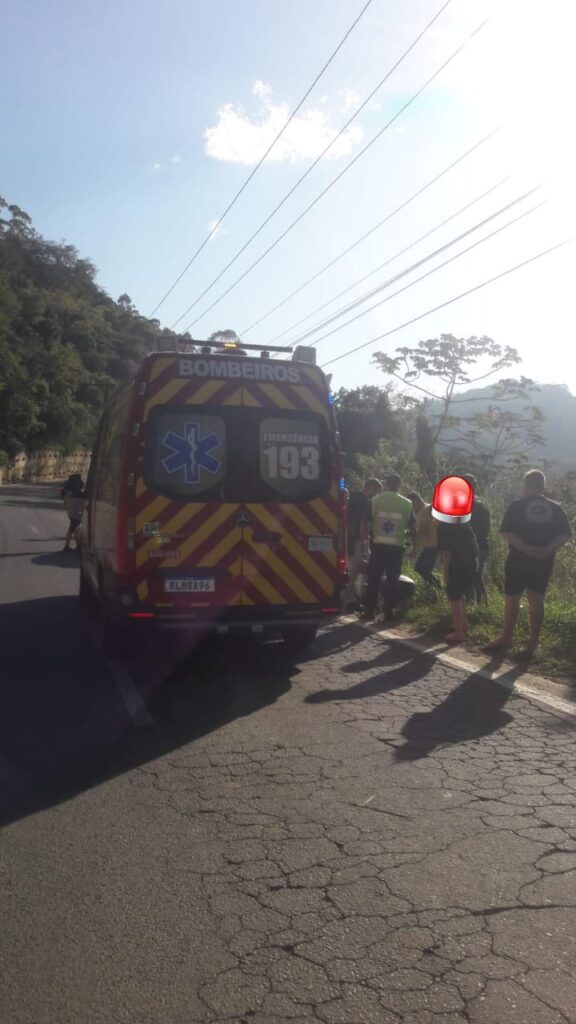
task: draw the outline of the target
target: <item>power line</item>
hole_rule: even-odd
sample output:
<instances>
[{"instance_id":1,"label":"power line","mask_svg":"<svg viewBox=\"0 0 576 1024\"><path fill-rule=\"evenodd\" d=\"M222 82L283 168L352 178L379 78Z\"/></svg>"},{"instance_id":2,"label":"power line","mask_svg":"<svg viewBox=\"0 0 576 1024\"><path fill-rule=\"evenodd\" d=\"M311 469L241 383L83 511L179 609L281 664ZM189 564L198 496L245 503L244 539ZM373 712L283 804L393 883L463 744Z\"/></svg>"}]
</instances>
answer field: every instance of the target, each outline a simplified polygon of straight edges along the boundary
<instances>
[{"instance_id":1,"label":"power line","mask_svg":"<svg viewBox=\"0 0 576 1024\"><path fill-rule=\"evenodd\" d=\"M438 231L460 215L478 203L491 194L504 184L510 181L512 176L508 175L477 196L439 223L397 252L359 279L316 308L310 313L293 324L278 335L276 340L296 329L316 314L358 286L430 236ZM246 332L240 332L239 337L244 337Z\"/></svg>"},{"instance_id":2,"label":"power line","mask_svg":"<svg viewBox=\"0 0 576 1024\"><path fill-rule=\"evenodd\" d=\"M345 327L366 315L381 305L407 290L485 242L530 214L545 205L544 201L525 211L517 217L498 228L439 265L380 301L368 309L357 315L321 337L315 342L316 346L326 339Z\"/></svg>"},{"instance_id":3,"label":"power line","mask_svg":"<svg viewBox=\"0 0 576 1024\"><path fill-rule=\"evenodd\" d=\"M368 0L337 46L319 72L274 139L235 195L202 243L194 253L182 271L152 311L150 317L154 315L173 291L219 228L225 218L235 204L297 114L359 22L372 2L372 0Z\"/></svg>"},{"instance_id":4,"label":"power line","mask_svg":"<svg viewBox=\"0 0 576 1024\"><path fill-rule=\"evenodd\" d=\"M333 323L374 296L433 259L506 212L539 190L543 186L539 185L524 193L432 252L421 258L381 284L358 298L293 340L292 344L296 345ZM320 338L313 344L317 344L322 340L374 309L382 303L378 303L361 314ZM516 222L513 220L503 227L509 226ZM440 264L432 273L446 264ZM491 233L482 240L492 237ZM460 255L470 250L465 249ZM497 231L504 230L500 227Z\"/></svg>"},{"instance_id":5,"label":"power line","mask_svg":"<svg viewBox=\"0 0 576 1024\"><path fill-rule=\"evenodd\" d=\"M333 358L323 365L322 369L344 358L376 343L406 327L411 325L477 291L495 282L576 240L575 234L547 249L546 249L471 288L411 319L375 337L364 343Z\"/></svg>"},{"instance_id":6,"label":"power line","mask_svg":"<svg viewBox=\"0 0 576 1024\"><path fill-rule=\"evenodd\" d=\"M246 271L229 286L218 298L187 326L187 331L207 314L245 278L288 234L355 164L375 143L384 133L415 101L424 91L440 74L464 49L489 21L488 17L481 23L476 28L423 84L384 126L300 214L252 264L248 267Z\"/></svg>"},{"instance_id":7,"label":"power line","mask_svg":"<svg viewBox=\"0 0 576 1024\"><path fill-rule=\"evenodd\" d=\"M213 287L234 263L292 195L344 133L408 55L453 0L445 0L444 4L391 68L387 72L372 91L350 117L332 140L327 144L319 155L274 208L268 216L228 263L220 273L204 290L172 326L174 327Z\"/></svg>"},{"instance_id":8,"label":"power line","mask_svg":"<svg viewBox=\"0 0 576 1024\"><path fill-rule=\"evenodd\" d=\"M240 333L241 338L279 309L347 255L396 215L443 177L494 136L500 129L495 128L457 158L420 188L401 204L394 209L359 238L296 289L247 328ZM289 331L284 331L277 338L281 337Z\"/></svg>"}]
</instances>

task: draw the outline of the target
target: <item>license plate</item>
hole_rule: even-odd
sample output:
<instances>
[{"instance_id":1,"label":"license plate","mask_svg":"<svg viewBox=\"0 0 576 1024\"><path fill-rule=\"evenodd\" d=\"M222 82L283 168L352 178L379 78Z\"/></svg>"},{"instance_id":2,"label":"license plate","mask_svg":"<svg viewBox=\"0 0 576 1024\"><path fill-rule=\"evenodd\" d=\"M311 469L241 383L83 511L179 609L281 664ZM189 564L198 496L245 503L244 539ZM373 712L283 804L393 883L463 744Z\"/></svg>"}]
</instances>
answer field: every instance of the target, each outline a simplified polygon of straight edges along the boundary
<instances>
[{"instance_id":1,"label":"license plate","mask_svg":"<svg viewBox=\"0 0 576 1024\"><path fill-rule=\"evenodd\" d=\"M207 593L215 591L215 579L183 578L178 579L169 579L165 580L165 592L170 593Z\"/></svg>"}]
</instances>

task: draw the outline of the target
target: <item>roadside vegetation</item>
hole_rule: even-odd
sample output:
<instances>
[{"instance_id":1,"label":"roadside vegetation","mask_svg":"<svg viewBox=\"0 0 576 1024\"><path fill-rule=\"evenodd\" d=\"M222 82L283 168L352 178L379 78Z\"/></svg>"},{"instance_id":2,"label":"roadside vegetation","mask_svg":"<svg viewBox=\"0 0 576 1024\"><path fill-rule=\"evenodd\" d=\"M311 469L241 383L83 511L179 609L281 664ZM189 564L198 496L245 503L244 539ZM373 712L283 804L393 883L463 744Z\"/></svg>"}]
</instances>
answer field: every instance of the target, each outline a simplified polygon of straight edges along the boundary
<instances>
[{"instance_id":1,"label":"roadside vegetation","mask_svg":"<svg viewBox=\"0 0 576 1024\"><path fill-rule=\"evenodd\" d=\"M546 597L546 613L538 655L532 660L531 671L576 686L576 544L569 544L557 554L554 576ZM481 653L484 645L496 638L501 632L504 602L503 593L504 566L506 547L498 532L504 506L498 503L491 507L494 524L492 535L492 555L485 569L485 580L488 600L486 604L471 604L468 609L470 629L466 644L471 650ZM438 642L446 633L451 622L449 604L444 592L440 598L413 573L412 559L407 559L405 569L417 582L416 595L412 604L398 624ZM525 596L521 605L514 646L510 653L510 659L526 644L528 639L528 610ZM572 525L576 525L576 501L566 507Z\"/></svg>"}]
</instances>

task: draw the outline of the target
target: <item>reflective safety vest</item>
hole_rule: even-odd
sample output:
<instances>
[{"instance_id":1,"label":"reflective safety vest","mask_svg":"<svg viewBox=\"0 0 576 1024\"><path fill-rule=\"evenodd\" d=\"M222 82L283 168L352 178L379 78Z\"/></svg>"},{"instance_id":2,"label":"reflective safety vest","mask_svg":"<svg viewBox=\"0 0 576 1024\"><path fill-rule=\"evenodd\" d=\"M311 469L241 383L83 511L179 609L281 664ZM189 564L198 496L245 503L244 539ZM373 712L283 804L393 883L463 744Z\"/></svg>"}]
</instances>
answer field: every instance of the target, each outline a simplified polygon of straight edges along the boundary
<instances>
[{"instance_id":1,"label":"reflective safety vest","mask_svg":"<svg viewBox=\"0 0 576 1024\"><path fill-rule=\"evenodd\" d=\"M396 492L386 491L372 498L371 508L372 538L372 544L384 544L403 547L405 543L405 536L412 512L412 502Z\"/></svg>"}]
</instances>

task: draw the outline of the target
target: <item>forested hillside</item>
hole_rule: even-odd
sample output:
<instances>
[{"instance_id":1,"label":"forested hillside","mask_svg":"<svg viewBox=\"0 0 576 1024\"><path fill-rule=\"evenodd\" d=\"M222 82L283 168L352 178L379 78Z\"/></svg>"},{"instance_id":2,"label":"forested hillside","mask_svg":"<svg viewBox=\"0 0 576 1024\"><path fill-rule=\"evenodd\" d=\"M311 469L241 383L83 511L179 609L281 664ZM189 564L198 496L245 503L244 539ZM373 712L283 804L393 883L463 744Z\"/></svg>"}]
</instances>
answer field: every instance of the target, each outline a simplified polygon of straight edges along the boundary
<instances>
[{"instance_id":1,"label":"forested hillside","mask_svg":"<svg viewBox=\"0 0 576 1024\"><path fill-rule=\"evenodd\" d=\"M534 450L530 457L534 462L544 459L554 462L560 471L576 470L576 399L565 384L540 384L531 394L531 401L540 411L543 417L539 429L542 436L543 443ZM461 392L466 404L458 411L463 418L474 417L487 412L494 400L494 387L479 388ZM520 413L526 404L523 398L507 400L506 407L510 412ZM457 445L456 438L447 427L443 436L445 444L449 444L453 441ZM427 408L430 415L437 414L439 407L432 402Z\"/></svg>"},{"instance_id":2,"label":"forested hillside","mask_svg":"<svg viewBox=\"0 0 576 1024\"><path fill-rule=\"evenodd\" d=\"M94 429L108 394L129 371L129 363L154 348L160 330L159 324L138 314L125 294L115 302L95 283L96 269L89 260L81 258L73 246L44 240L33 228L30 217L18 207L0 200L0 450L11 455L20 449L33 450L49 445L59 445L68 450L92 443Z\"/></svg>"}]
</instances>

